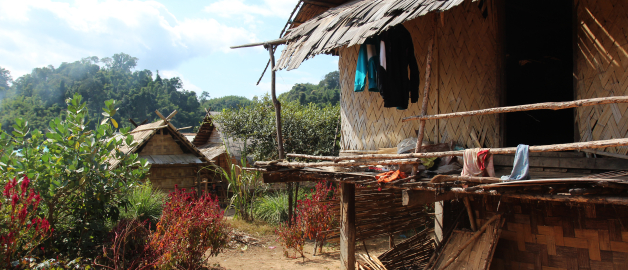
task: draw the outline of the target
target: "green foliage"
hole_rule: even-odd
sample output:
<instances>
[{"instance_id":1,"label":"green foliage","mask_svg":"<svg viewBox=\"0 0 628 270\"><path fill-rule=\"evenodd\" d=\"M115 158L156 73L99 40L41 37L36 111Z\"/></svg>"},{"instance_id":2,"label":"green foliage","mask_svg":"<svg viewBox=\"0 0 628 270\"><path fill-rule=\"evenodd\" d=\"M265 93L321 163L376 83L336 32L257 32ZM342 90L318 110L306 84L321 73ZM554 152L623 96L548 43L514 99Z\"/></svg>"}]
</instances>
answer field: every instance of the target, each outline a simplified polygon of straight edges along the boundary
<instances>
[{"instance_id":1,"label":"green foliage","mask_svg":"<svg viewBox=\"0 0 628 270\"><path fill-rule=\"evenodd\" d=\"M276 192L267 194L257 200L254 206L254 213L256 218L267 222L268 223L276 225L280 223L284 222L288 220L288 204L289 206L288 198L288 194L284 192Z\"/></svg>"},{"instance_id":2,"label":"green foliage","mask_svg":"<svg viewBox=\"0 0 628 270\"><path fill-rule=\"evenodd\" d=\"M20 118L16 119L12 131L8 132L3 130L0 135L0 170L6 178L16 178L23 181L25 175L32 180L31 187L42 196L42 215L47 219L54 231L50 244L59 251L81 256L95 252L95 247L101 243L107 231L106 223L118 220L120 210L126 203L122 195L144 178L149 168L147 161L139 159L137 154L125 154L120 150L136 145L128 128L116 129L117 103L112 100L105 101L100 123L95 123L93 131L87 128L91 124L87 120L88 110L80 95L76 94L66 100L67 108L65 118L57 117L49 122L48 131L45 135L37 129L32 130L28 122Z\"/></svg>"},{"instance_id":3,"label":"green foliage","mask_svg":"<svg viewBox=\"0 0 628 270\"><path fill-rule=\"evenodd\" d=\"M167 194L159 190L153 188L149 180L146 182L133 188L126 197L128 201L128 205L121 213L122 219L131 220L137 220L142 222L147 221L154 225L158 222L163 210L163 205L167 197Z\"/></svg>"},{"instance_id":4,"label":"green foliage","mask_svg":"<svg viewBox=\"0 0 628 270\"><path fill-rule=\"evenodd\" d=\"M228 182L228 188L233 194L229 205L235 209L235 218L240 218L247 221L253 220L253 206L257 197L267 186L262 181L260 171L250 171L242 170L241 166L232 163L228 159L228 170L218 166L215 171L223 176ZM242 156L241 164L246 164L245 155ZM225 147L228 153L229 148Z\"/></svg>"},{"instance_id":5,"label":"green foliage","mask_svg":"<svg viewBox=\"0 0 628 270\"><path fill-rule=\"evenodd\" d=\"M218 98L215 98L203 101L201 107L211 109L211 111L221 111L224 109L236 109L240 107L245 107L251 104L251 100L244 97L230 95L232 96L226 96Z\"/></svg>"},{"instance_id":6,"label":"green foliage","mask_svg":"<svg viewBox=\"0 0 628 270\"><path fill-rule=\"evenodd\" d=\"M78 94L82 95L88 102L89 116L94 122L88 123L88 129L94 129L98 119L103 119L99 114L101 104L106 100L112 99L121 101L118 106L122 107L114 118L122 127L132 127L131 123L126 120L130 118L138 122L145 120L153 121L159 119L153 112L159 110L166 115L176 109L179 114L171 121L177 126L195 126L199 124L199 117L204 115L195 92L184 90L181 78L163 78L157 73L154 80L151 70L133 71L139 59L123 53L119 53L110 58L89 57L70 63L63 63L57 67L50 66L33 69L31 73L18 78L8 87L11 77L7 70L0 68L0 121L10 133L15 123L14 119L19 117L28 120L33 129L46 130L48 121L59 116L65 108L64 100Z\"/></svg>"},{"instance_id":7,"label":"green foliage","mask_svg":"<svg viewBox=\"0 0 628 270\"><path fill-rule=\"evenodd\" d=\"M282 99L289 101L297 101L302 105L306 105L310 103L321 104L329 104L336 105L340 100L340 95L339 72L335 71L325 75L324 79L320 81L318 85L308 83L300 84L295 84L290 91L283 93L279 96Z\"/></svg>"},{"instance_id":8,"label":"green foliage","mask_svg":"<svg viewBox=\"0 0 628 270\"><path fill-rule=\"evenodd\" d=\"M318 155L338 155L336 128L339 122L339 106L326 105L319 106L312 103L303 105L296 101L288 102L282 99L282 129L285 153L300 153ZM224 134L228 137L243 141L250 141L250 145L244 150L257 160L268 160L277 159L277 151L275 117L275 111L270 97L266 95L260 99L254 100L252 104L247 107L232 110L228 109L221 114L214 116L215 121L222 125Z\"/></svg>"}]
</instances>

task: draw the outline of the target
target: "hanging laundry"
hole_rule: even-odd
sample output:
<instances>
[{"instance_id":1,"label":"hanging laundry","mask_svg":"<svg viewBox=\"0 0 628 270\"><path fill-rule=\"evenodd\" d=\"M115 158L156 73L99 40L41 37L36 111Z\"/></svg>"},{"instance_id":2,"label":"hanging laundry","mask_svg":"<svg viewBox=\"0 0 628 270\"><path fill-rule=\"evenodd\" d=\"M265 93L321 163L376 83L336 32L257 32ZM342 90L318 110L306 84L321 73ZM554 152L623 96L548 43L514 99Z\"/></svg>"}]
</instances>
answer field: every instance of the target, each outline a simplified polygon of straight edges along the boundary
<instances>
[{"instance_id":1,"label":"hanging laundry","mask_svg":"<svg viewBox=\"0 0 628 270\"><path fill-rule=\"evenodd\" d=\"M407 175L399 170L395 170L397 171L391 171L383 173L376 175L377 182L380 183L388 183L394 180L399 179L407 178Z\"/></svg>"},{"instance_id":2,"label":"hanging laundry","mask_svg":"<svg viewBox=\"0 0 628 270\"><path fill-rule=\"evenodd\" d=\"M463 162L464 166L461 175L464 176L485 176L494 177L495 175L493 163L493 158L488 149L482 149L477 148L473 149L466 149L463 155Z\"/></svg>"},{"instance_id":3,"label":"hanging laundry","mask_svg":"<svg viewBox=\"0 0 628 270\"><path fill-rule=\"evenodd\" d=\"M419 84L420 78L419 69L415 58L412 37L406 28L402 25L397 25L379 35L380 43L380 61L377 73L377 82L379 91L384 101L384 107L396 107L401 110L407 109L408 105L408 100L413 103L418 102L419 92Z\"/></svg>"},{"instance_id":4,"label":"hanging laundry","mask_svg":"<svg viewBox=\"0 0 628 270\"><path fill-rule=\"evenodd\" d=\"M526 180L530 179L529 172L529 145L519 144L516 151L514 160L513 169L510 175L502 176L501 179L504 180Z\"/></svg>"},{"instance_id":5,"label":"hanging laundry","mask_svg":"<svg viewBox=\"0 0 628 270\"><path fill-rule=\"evenodd\" d=\"M379 92L377 85L377 70L379 65L378 48L378 39L374 38L367 38L363 44L361 45L358 53L358 57L354 82L354 92L363 92L366 85L366 80L368 79L369 92Z\"/></svg>"}]
</instances>

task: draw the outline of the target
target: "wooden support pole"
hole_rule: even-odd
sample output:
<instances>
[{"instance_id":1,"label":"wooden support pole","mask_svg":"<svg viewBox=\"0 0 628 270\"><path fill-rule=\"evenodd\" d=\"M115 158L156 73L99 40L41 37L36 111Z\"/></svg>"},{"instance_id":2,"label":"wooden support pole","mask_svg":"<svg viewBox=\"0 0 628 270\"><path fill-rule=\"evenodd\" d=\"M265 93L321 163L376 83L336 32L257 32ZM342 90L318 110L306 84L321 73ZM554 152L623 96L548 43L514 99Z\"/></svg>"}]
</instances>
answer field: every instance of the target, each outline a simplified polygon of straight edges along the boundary
<instances>
[{"instance_id":1,"label":"wooden support pole","mask_svg":"<svg viewBox=\"0 0 628 270\"><path fill-rule=\"evenodd\" d=\"M424 90L424 94L422 104L421 115L427 115L427 111L429 95L430 81L431 67L432 55L434 39L431 39L428 48L426 63L426 70ZM425 126L426 122L422 120L419 127L418 136L416 145L414 153L418 153L421 151L424 134ZM418 170L418 165L413 166L412 174L415 175Z\"/></svg>"},{"instance_id":2,"label":"wooden support pole","mask_svg":"<svg viewBox=\"0 0 628 270\"><path fill-rule=\"evenodd\" d=\"M619 103L628 103L628 96L612 96L614 97L609 97L586 99L564 102L550 102L513 106L501 107L484 109L471 111L450 113L433 115L423 115L406 117L401 120L404 122L414 120L422 120L420 121L428 120L443 119L472 116L493 114L526 111L547 109L552 110L558 110L579 107Z\"/></svg>"},{"instance_id":3,"label":"wooden support pole","mask_svg":"<svg viewBox=\"0 0 628 270\"><path fill-rule=\"evenodd\" d=\"M395 247L394 239L394 235L390 234L392 235L389 235L389 249L391 249Z\"/></svg>"},{"instance_id":4,"label":"wooden support pole","mask_svg":"<svg viewBox=\"0 0 628 270\"><path fill-rule=\"evenodd\" d=\"M351 270L355 269L355 194L355 185L343 183L340 186L340 217L340 251L341 269L346 270Z\"/></svg>"},{"instance_id":5,"label":"wooden support pole","mask_svg":"<svg viewBox=\"0 0 628 270\"><path fill-rule=\"evenodd\" d=\"M464 199L463 199L468 215L470 223L471 228L473 231L477 231L477 228L474 215L471 206L470 201L468 197L464 197Z\"/></svg>"},{"instance_id":6,"label":"wooden support pole","mask_svg":"<svg viewBox=\"0 0 628 270\"><path fill-rule=\"evenodd\" d=\"M419 153L397 154L370 154L347 156L338 157L336 156L320 156L300 154L289 154L290 157L297 157L316 160L326 160L336 162L348 160L365 160L369 159L374 160L385 160L420 158L454 156L462 156L464 153L464 149L459 151L449 151L437 152ZM540 152L551 152L602 148L624 146L628 146L628 138L622 138L620 139L614 139L571 143L535 146L529 146L529 152L533 153ZM516 147L507 147L505 148L490 148L489 150L491 154L512 154L516 153ZM300 163L304 165L295 165L306 167L314 163ZM281 166L282 162L276 162L277 166ZM260 162L261 165L269 162ZM332 165L324 165L327 166L334 166Z\"/></svg>"}]
</instances>

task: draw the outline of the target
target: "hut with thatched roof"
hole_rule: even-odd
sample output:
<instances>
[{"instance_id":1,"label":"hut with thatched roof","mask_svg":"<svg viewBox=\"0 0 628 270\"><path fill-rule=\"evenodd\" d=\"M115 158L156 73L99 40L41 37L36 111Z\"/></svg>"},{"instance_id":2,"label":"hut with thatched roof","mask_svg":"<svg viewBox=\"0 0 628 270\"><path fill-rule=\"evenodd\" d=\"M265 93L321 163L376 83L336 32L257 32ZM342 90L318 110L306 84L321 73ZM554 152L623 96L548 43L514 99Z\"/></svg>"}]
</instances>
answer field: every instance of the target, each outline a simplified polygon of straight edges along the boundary
<instances>
[{"instance_id":1,"label":"hut with thatched roof","mask_svg":"<svg viewBox=\"0 0 628 270\"><path fill-rule=\"evenodd\" d=\"M436 203L435 238L420 234L376 258L367 255L359 258L359 269L628 269L628 216L628 184L624 169L628 167L627 65L628 61L628 3L624 1L574 0L551 1L459 0L337 0L315 1L299 1L280 39L243 46L263 45L270 50L273 70L298 68L303 61L319 54L338 55L341 85L342 149L340 157L320 157L288 153L289 158L315 159L323 162L300 162L283 160L255 163L267 182L332 180L340 183L340 239L342 268L355 268L355 240L361 235L360 220L378 216L382 224L403 214L390 215L390 209L374 207L394 203L391 199L360 200L360 189L377 186L402 198L403 206ZM383 40L401 26L410 34L413 54L403 59L388 59L386 63L414 58L419 71L418 97L405 109L388 106L382 93L356 90L356 74L360 69L361 47L371 39ZM519 144L531 145L526 156L531 180L513 181L483 176L438 175L429 178L421 174L421 158L462 157L465 151L454 148L483 148L493 155L496 174L510 174ZM388 182L378 181L372 173L323 170L319 167L356 167L360 165L395 165L412 164L418 173ZM384 154L384 149L397 147L401 141L417 137L415 150L406 154ZM384 225L368 236L392 234L394 230ZM286 44L275 67L273 52L278 44ZM451 148L433 152L429 144ZM366 203L375 210L361 212ZM417 210L407 209L406 216Z\"/></svg>"}]
</instances>

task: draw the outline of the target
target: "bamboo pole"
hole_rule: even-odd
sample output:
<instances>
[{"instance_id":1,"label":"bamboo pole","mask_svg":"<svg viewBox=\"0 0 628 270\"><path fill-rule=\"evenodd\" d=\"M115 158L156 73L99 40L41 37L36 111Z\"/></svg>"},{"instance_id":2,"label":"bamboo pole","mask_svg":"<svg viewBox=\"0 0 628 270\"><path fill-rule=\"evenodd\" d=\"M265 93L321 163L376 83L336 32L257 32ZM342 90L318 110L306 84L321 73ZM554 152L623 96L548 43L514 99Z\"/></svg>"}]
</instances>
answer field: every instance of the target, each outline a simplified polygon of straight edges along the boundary
<instances>
[{"instance_id":1,"label":"bamboo pole","mask_svg":"<svg viewBox=\"0 0 628 270\"><path fill-rule=\"evenodd\" d=\"M369 159L373 160L422 158L453 156L461 156L464 154L464 150L452 151L436 152L420 153L398 154L370 154L338 157L334 156L320 156L300 154L288 154L287 157L296 157L315 160L326 160L336 162L347 160L364 160ZM529 152L550 152L576 150L602 148L622 146L628 145L628 138L623 138L619 139L614 139L571 143L535 146L529 146ZM508 147L506 148L490 148L489 151L492 154L514 154L516 151L516 147ZM282 162L276 162L277 166L281 166ZM316 163L308 163L312 165Z\"/></svg>"},{"instance_id":2,"label":"bamboo pole","mask_svg":"<svg viewBox=\"0 0 628 270\"><path fill-rule=\"evenodd\" d=\"M373 161L364 160L362 161L355 161L338 163L332 162L320 162L316 163L300 162L288 162L282 161L278 162L274 161L267 162L263 161L259 161L255 162L254 166L269 166L292 167L344 167L366 165L388 165L411 164L417 164L421 162L419 159L397 159L393 160Z\"/></svg>"},{"instance_id":3,"label":"bamboo pole","mask_svg":"<svg viewBox=\"0 0 628 270\"><path fill-rule=\"evenodd\" d=\"M423 115L406 117L401 120L405 122L413 120L422 120L420 121L428 120L443 119L472 116L493 114L526 111L547 109L552 110L558 110L579 107L619 103L628 103L628 96L616 96L612 97L608 97L587 99L563 102L550 102L513 106L492 108L470 111L441 114L431 115Z\"/></svg>"},{"instance_id":4,"label":"bamboo pole","mask_svg":"<svg viewBox=\"0 0 628 270\"><path fill-rule=\"evenodd\" d=\"M426 70L423 101L422 102L421 115L427 115L427 111L429 94L430 81L431 69L432 55L434 39L431 39L428 48L426 63ZM426 120L421 120L418 133L417 141L414 152L417 153L421 152L422 145L425 129ZM416 175L418 169L418 165L414 165L412 171L412 175Z\"/></svg>"},{"instance_id":5,"label":"bamboo pole","mask_svg":"<svg viewBox=\"0 0 628 270\"><path fill-rule=\"evenodd\" d=\"M484 231L488 228L488 224L489 225L500 218L501 218L501 214L499 214L494 216L485 223L481 228L481 229L474 234L471 239L470 239L462 245L459 249L445 264L445 265L440 268L440 270L443 270L447 268L450 264L454 262L459 255L463 252L466 247L482 235Z\"/></svg>"},{"instance_id":6,"label":"bamboo pole","mask_svg":"<svg viewBox=\"0 0 628 270\"><path fill-rule=\"evenodd\" d=\"M473 212L471 206L470 201L468 197L464 197L463 202L464 200L465 207L466 207L472 231L477 231L477 228Z\"/></svg>"}]
</instances>

